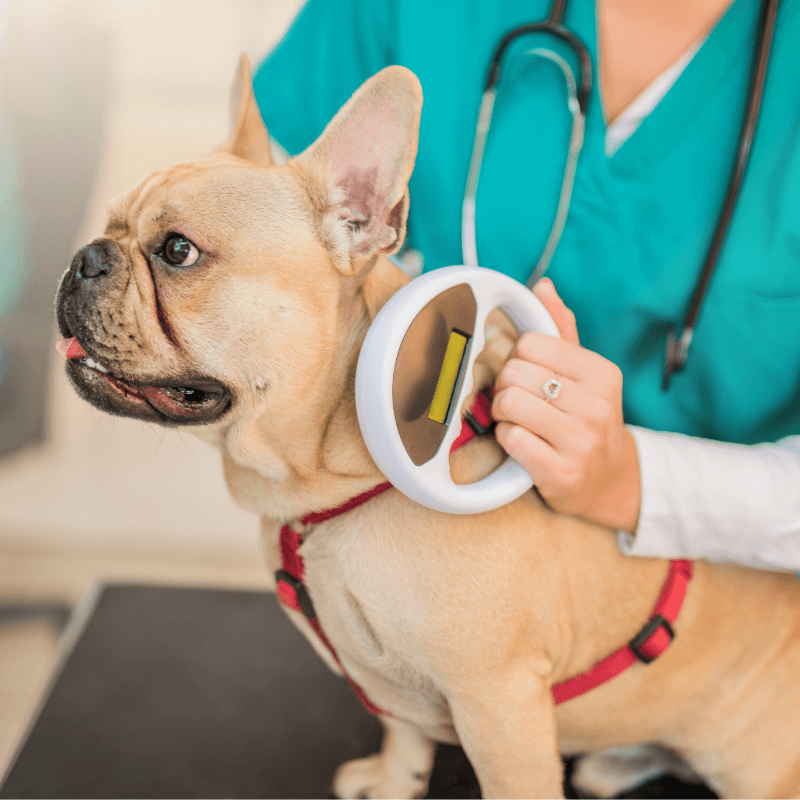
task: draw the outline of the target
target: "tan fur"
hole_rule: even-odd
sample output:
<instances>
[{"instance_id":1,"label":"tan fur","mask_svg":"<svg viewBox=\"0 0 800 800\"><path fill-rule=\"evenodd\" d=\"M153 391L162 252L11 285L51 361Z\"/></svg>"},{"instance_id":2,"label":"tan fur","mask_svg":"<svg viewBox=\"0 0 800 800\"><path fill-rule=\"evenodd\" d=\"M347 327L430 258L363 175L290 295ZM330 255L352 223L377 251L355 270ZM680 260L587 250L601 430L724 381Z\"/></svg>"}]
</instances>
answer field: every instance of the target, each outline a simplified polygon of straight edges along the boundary
<instances>
[{"instance_id":1,"label":"tan fur","mask_svg":"<svg viewBox=\"0 0 800 800\"><path fill-rule=\"evenodd\" d=\"M629 640L647 620L668 568L666 562L621 557L612 531L551 513L533 492L494 512L467 517L434 513L390 490L355 510L308 530L303 548L309 588L321 622L347 670L375 703L391 712L382 754L344 766L336 776L335 789L344 796L411 797L425 791L433 757L432 741L461 742L476 769L485 797L560 797L563 754L645 742L659 743L679 754L724 796L800 796L800 586L794 577L699 563L677 625L677 639L665 655L649 666L637 665L605 686L553 709L550 685L584 670ZM128 255L131 280L109 329L134 336L139 346L109 366L140 376L166 375L190 367L226 382L236 401L228 414L199 432L221 450L228 487L238 503L261 516L270 571L278 567L277 533L280 523L338 504L383 480L364 446L355 414L354 369L361 342L379 307L408 279L384 256L402 240L421 98L420 87L411 73L395 66L373 78L344 109L317 145L282 168L269 166L267 137L249 92L226 151L154 175L115 205L107 233ZM407 139L398 145L382 218L351 231L341 178L325 158L337 144L325 139L346 127L368 97L394 101ZM142 251L157 231L182 230L214 257L197 269L174 274L150 268ZM455 479L474 480L495 466L501 456L495 443L478 440L452 456ZM168 342L154 317L156 292L175 330L178 344ZM511 341L506 330L494 340L496 362L505 357ZM289 614L330 664L303 617ZM481 378L489 378L491 358L485 358Z\"/></svg>"}]
</instances>

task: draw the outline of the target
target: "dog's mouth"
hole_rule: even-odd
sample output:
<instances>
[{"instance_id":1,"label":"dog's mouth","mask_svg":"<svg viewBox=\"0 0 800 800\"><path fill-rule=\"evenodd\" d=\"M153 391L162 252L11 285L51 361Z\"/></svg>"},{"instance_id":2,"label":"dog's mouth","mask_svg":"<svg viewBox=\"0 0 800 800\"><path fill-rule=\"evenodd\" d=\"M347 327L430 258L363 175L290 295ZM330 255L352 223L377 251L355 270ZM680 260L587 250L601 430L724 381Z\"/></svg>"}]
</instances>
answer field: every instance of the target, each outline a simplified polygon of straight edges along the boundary
<instances>
[{"instance_id":1,"label":"dog's mouth","mask_svg":"<svg viewBox=\"0 0 800 800\"><path fill-rule=\"evenodd\" d=\"M113 374L111 370L91 357L73 336L57 342L56 348L66 360L69 377L83 397L107 412L170 424L200 424L215 421L231 407L231 395L225 386L213 379L196 377L155 384L135 383Z\"/></svg>"}]
</instances>

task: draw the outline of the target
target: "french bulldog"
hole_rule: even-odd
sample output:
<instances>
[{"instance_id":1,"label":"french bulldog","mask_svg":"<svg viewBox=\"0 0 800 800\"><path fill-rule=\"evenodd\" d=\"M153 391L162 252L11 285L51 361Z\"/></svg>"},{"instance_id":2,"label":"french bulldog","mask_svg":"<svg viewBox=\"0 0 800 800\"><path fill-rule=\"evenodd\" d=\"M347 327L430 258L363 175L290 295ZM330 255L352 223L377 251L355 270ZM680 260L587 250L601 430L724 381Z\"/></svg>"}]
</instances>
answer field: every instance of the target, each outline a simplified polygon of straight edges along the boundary
<instances>
[{"instance_id":1,"label":"french bulldog","mask_svg":"<svg viewBox=\"0 0 800 800\"><path fill-rule=\"evenodd\" d=\"M420 83L408 69L390 66L363 84L306 152L276 167L243 59L238 78L238 111L228 144L206 157L157 172L112 204L105 234L80 250L62 279L57 300L57 318L68 377L83 398L106 412L167 425L188 426L220 450L228 487L237 502L260 516L270 570L281 569L280 526L288 524L301 533L306 586L329 649L300 610L287 612L333 669L344 672L380 710L385 732L381 753L340 767L333 788L342 797L415 797L425 793L437 742L462 743L486 797L561 797L563 755L653 743L675 754L725 797L799 797L800 789L800 585L795 577L697 562L667 650L650 664L638 663L592 691L556 705L551 687L582 673L631 640L648 619L670 568L666 561L623 558L612 531L552 512L533 491L497 510L472 516L453 516L428 510L391 489L334 518L301 526L304 515L340 506L384 481L363 443L354 404L354 374L360 346L377 311L409 279L389 258L404 240L422 99ZM479 437L451 455L455 481L473 482L495 468L504 456L491 437ZM602 793L609 787L590 759L581 766L583 791Z\"/></svg>"}]
</instances>

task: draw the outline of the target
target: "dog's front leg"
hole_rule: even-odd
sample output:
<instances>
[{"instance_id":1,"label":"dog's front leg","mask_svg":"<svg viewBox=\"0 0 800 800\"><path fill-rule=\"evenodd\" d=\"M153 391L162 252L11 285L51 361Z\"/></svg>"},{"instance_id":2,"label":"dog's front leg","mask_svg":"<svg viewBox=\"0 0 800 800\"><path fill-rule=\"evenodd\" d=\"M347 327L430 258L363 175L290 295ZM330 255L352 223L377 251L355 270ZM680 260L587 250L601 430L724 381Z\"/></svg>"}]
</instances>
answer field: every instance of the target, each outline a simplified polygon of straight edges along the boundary
<instances>
[{"instance_id":1,"label":"dog's front leg","mask_svg":"<svg viewBox=\"0 0 800 800\"><path fill-rule=\"evenodd\" d=\"M417 727L390 717L380 716L384 729L381 751L376 755L347 762L338 769L333 782L334 793L341 798L412 798L425 796L435 754L435 743L423 734Z\"/></svg>"},{"instance_id":2,"label":"dog's front leg","mask_svg":"<svg viewBox=\"0 0 800 800\"><path fill-rule=\"evenodd\" d=\"M563 767L557 748L556 725L552 698L547 684L523 665L504 671L479 684L474 682L448 697L458 736L476 772L484 798L555 798L563 796Z\"/></svg>"}]
</instances>

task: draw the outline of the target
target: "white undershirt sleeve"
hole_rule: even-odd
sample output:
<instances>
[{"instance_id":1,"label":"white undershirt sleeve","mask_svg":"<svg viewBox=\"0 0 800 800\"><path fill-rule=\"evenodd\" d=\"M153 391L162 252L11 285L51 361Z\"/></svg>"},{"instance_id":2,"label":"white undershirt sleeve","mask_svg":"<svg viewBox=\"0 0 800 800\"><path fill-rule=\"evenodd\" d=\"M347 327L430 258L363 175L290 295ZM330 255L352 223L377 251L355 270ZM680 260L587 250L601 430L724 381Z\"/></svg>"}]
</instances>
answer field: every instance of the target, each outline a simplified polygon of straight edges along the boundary
<instances>
[{"instance_id":1,"label":"white undershirt sleeve","mask_svg":"<svg viewBox=\"0 0 800 800\"><path fill-rule=\"evenodd\" d=\"M787 437L779 442L752 446L731 444L628 426L637 444L642 488L640 516L635 536L623 532L619 534L620 547L626 554L670 558L693 558L734 562L757 568L792 571L800 570L800 436Z\"/></svg>"}]
</instances>

